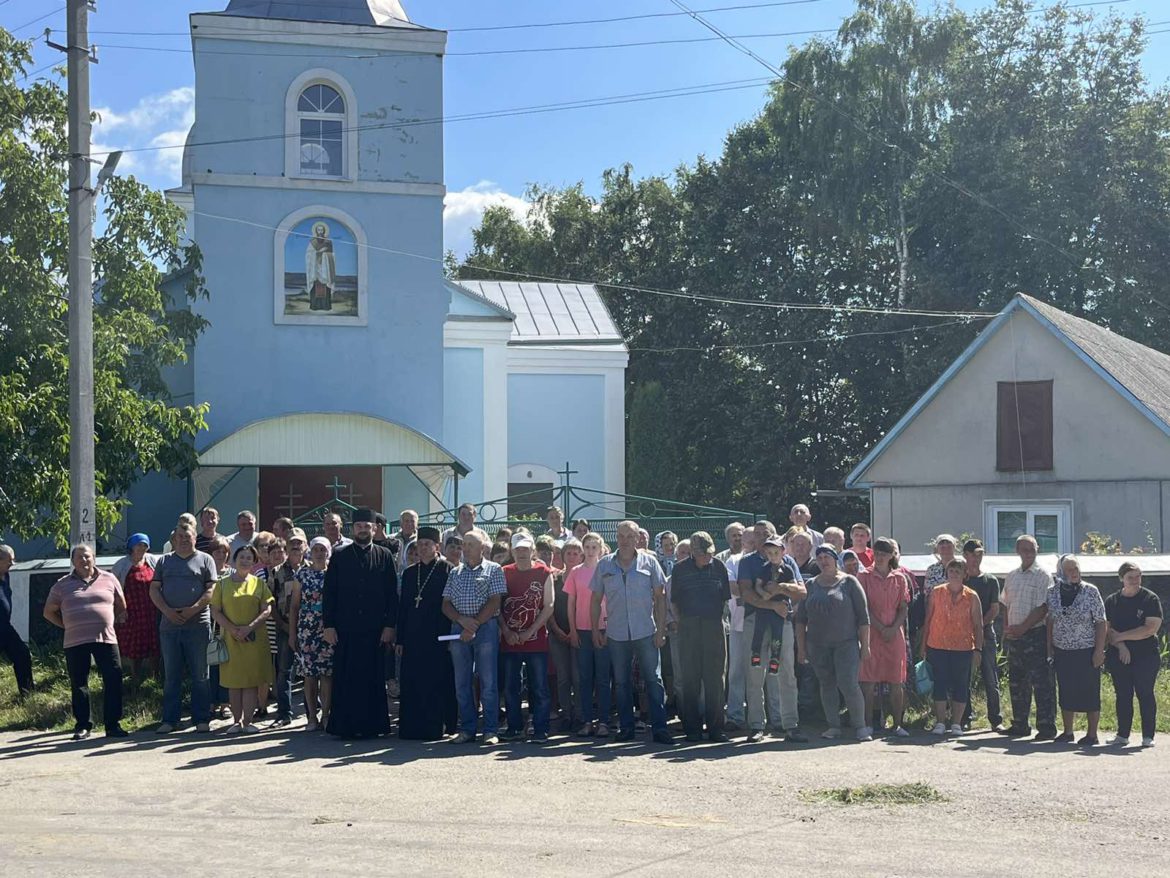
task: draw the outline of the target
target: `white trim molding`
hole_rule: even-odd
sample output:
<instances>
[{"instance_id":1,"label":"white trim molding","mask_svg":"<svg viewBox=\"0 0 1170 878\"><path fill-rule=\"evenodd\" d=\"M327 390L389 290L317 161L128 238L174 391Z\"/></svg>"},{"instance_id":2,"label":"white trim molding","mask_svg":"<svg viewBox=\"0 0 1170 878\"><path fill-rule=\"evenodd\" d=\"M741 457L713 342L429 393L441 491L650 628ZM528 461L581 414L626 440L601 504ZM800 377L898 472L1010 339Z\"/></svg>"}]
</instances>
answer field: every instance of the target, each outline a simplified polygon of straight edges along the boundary
<instances>
[{"instance_id":1,"label":"white trim molding","mask_svg":"<svg viewBox=\"0 0 1170 878\"><path fill-rule=\"evenodd\" d=\"M368 322L368 250L366 234L360 224L349 214L335 207L317 204L304 207L288 215L281 221L275 234L273 286L274 294L274 323L281 325L365 326ZM317 216L334 220L345 225L354 236L357 245L358 277L357 305L359 314L355 317L329 316L322 314L298 315L292 316L284 314L285 302L284 276L285 272L284 249L291 230L301 221Z\"/></svg>"},{"instance_id":2,"label":"white trim molding","mask_svg":"<svg viewBox=\"0 0 1170 878\"><path fill-rule=\"evenodd\" d=\"M191 30L193 39L246 40L256 42L311 45L344 48L366 48L377 51L414 52L441 56L445 51L447 32L418 26L392 27L331 22L317 22L271 18L257 18L219 13L197 13L190 16Z\"/></svg>"},{"instance_id":3,"label":"white trim molding","mask_svg":"<svg viewBox=\"0 0 1170 878\"><path fill-rule=\"evenodd\" d=\"M298 191L309 191L378 194L443 198L447 188L441 183L399 181L353 180L332 178L271 176L263 175L211 173L191 173L191 182L200 185L212 185L247 188L267 188Z\"/></svg>"},{"instance_id":4,"label":"white trim molding","mask_svg":"<svg viewBox=\"0 0 1170 878\"><path fill-rule=\"evenodd\" d=\"M334 180L356 181L358 166L358 118L356 94L346 79L335 71L325 68L313 68L303 72L292 81L286 93L285 108L285 174L289 179ZM302 173L300 166L300 113L298 109L299 98L306 88L318 84L337 89L345 103L342 132L343 140L342 173L340 177L324 177Z\"/></svg>"}]
</instances>

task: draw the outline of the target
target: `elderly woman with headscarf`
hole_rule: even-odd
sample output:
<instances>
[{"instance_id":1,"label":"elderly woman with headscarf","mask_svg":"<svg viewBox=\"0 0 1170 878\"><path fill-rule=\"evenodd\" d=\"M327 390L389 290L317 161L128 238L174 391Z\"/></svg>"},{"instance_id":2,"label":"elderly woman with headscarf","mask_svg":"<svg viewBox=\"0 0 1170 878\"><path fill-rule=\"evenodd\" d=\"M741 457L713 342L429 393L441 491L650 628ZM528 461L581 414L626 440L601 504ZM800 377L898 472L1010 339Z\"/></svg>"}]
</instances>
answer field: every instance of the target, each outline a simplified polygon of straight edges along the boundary
<instances>
[{"instance_id":1,"label":"elderly woman with headscarf","mask_svg":"<svg viewBox=\"0 0 1170 878\"><path fill-rule=\"evenodd\" d=\"M127 554L115 563L111 571L122 586L126 604L125 622L114 624L121 658L129 661L131 673L130 686L132 690L140 685L145 676L145 667L149 664L151 675L159 676L160 643L159 636L159 611L150 599L149 590L158 557L150 553L150 537L144 533L135 533L128 538L126 545Z\"/></svg>"},{"instance_id":2,"label":"elderly woman with headscarf","mask_svg":"<svg viewBox=\"0 0 1170 878\"><path fill-rule=\"evenodd\" d=\"M332 545L328 538L317 536L310 543L309 564L301 567L295 579L285 585L291 590L289 645L296 651L299 670L304 680L304 698L307 720L306 731L314 731L327 725L332 701L332 671L334 647L324 639L323 609L324 578L332 551ZM319 720L318 705L322 712Z\"/></svg>"},{"instance_id":3,"label":"elderly woman with headscarf","mask_svg":"<svg viewBox=\"0 0 1170 878\"><path fill-rule=\"evenodd\" d=\"M1062 713L1063 733L1054 740L1059 743L1071 743L1074 739L1073 727L1076 713L1086 713L1088 726L1087 734L1077 742L1084 747L1098 744L1098 726L1100 715L1101 668L1104 664L1107 629L1104 603L1097 586L1083 581L1078 558L1067 554L1059 558L1054 584L1048 588L1047 639L1048 656L1056 672L1059 705Z\"/></svg>"}]
</instances>

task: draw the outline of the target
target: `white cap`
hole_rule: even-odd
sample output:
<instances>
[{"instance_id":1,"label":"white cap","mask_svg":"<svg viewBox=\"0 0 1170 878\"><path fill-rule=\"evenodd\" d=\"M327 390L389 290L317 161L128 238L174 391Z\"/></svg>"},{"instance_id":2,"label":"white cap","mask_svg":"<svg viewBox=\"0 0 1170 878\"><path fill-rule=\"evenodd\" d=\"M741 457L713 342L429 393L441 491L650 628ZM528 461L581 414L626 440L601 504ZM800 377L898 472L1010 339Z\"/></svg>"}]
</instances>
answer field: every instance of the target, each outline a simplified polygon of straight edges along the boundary
<instances>
[{"instance_id":1,"label":"white cap","mask_svg":"<svg viewBox=\"0 0 1170 878\"><path fill-rule=\"evenodd\" d=\"M514 534L511 539L511 547L514 549L522 547L534 548L535 544L531 535L525 532L521 531Z\"/></svg>"}]
</instances>

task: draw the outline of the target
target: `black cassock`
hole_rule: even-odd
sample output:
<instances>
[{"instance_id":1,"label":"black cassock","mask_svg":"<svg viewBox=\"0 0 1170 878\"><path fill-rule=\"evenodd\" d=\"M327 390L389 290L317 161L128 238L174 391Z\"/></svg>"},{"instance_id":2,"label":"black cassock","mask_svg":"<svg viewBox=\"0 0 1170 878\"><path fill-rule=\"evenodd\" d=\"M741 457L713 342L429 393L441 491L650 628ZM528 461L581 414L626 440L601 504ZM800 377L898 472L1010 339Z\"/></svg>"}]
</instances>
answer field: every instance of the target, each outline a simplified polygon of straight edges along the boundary
<instances>
[{"instance_id":1,"label":"black cassock","mask_svg":"<svg viewBox=\"0 0 1170 878\"><path fill-rule=\"evenodd\" d=\"M361 547L353 543L333 553L325 575L323 594L323 627L336 629L338 638L333 661L333 688L332 707L327 732L342 737L363 737L389 733L390 724L384 680L384 647L380 642L383 629L396 627L398 605L395 559L387 548L375 545Z\"/></svg>"},{"instance_id":2,"label":"black cassock","mask_svg":"<svg viewBox=\"0 0 1170 878\"><path fill-rule=\"evenodd\" d=\"M452 623L442 613L443 591L452 566L440 557L426 565L420 563L407 568L403 575L399 614L398 641L401 646L399 736L404 739L434 740L456 730L457 712L452 662L448 642L438 642L437 637L450 633Z\"/></svg>"}]
</instances>

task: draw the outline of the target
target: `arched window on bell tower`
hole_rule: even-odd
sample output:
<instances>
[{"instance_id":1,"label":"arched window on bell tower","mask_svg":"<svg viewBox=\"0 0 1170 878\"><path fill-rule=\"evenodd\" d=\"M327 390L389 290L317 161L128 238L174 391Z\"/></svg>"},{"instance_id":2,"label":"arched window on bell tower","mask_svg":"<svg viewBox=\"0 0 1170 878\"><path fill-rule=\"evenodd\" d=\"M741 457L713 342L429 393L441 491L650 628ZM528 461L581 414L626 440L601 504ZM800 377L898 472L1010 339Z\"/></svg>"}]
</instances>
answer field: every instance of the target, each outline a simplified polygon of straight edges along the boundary
<instances>
[{"instance_id":1,"label":"arched window on bell tower","mask_svg":"<svg viewBox=\"0 0 1170 878\"><path fill-rule=\"evenodd\" d=\"M290 86L286 102L286 176L319 179L352 180L356 175L357 133L355 129L356 108L352 90L342 78L328 70L311 70L301 74Z\"/></svg>"}]
</instances>

